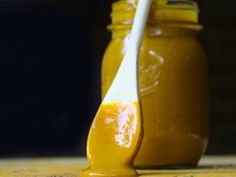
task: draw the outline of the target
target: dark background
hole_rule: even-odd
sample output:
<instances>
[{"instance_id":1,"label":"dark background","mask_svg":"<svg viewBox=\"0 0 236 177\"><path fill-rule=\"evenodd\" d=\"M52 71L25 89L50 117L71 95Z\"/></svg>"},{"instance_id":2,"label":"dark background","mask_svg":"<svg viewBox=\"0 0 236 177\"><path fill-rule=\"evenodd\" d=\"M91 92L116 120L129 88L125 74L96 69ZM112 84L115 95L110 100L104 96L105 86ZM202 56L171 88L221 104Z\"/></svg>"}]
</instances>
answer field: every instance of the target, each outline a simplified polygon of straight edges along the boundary
<instances>
[{"instance_id":1,"label":"dark background","mask_svg":"<svg viewBox=\"0 0 236 177\"><path fill-rule=\"evenodd\" d=\"M0 1L0 108L0 157L32 156L85 155L85 146L86 136L92 119L100 102L100 65L104 50L110 39L110 34L105 28L110 22L111 1L106 0L94 1ZM231 154L236 153L236 46L236 1L232 0L219 1L203 0L199 2L201 10L200 19L205 28L199 35L208 55L210 86L211 134L207 154Z\"/></svg>"}]
</instances>

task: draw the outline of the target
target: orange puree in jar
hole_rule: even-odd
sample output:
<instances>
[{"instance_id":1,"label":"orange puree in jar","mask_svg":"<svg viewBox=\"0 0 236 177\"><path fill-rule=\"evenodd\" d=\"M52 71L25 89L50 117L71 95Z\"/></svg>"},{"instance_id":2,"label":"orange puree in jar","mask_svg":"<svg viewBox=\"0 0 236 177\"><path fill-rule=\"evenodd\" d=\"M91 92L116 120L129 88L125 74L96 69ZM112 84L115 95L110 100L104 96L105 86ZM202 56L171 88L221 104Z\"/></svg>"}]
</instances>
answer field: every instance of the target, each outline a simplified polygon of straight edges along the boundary
<instances>
[{"instance_id":1,"label":"orange puree in jar","mask_svg":"<svg viewBox=\"0 0 236 177\"><path fill-rule=\"evenodd\" d=\"M143 115L144 131L143 141L135 162L135 166L144 168L151 167L163 167L179 165L186 166L193 166L197 164L207 145L208 135L208 89L206 55L203 49L197 38L197 34L201 27L198 23L198 9L195 2L184 0L171 0L166 4L158 4L154 1L140 51L139 78ZM113 3L112 24L108 27L112 32L112 39L108 46L104 55L102 69L102 95L104 96L109 88L116 73L126 50L129 38L130 30L135 12L136 2L128 0L124 0ZM112 156L106 154L106 147L98 147L102 151L99 155L104 161L114 161L122 159L133 158L135 153L128 154L135 151L130 149L123 152L124 147L114 147ZM109 136L101 132L97 131L98 136ZM101 138L98 140L94 139L98 145ZM94 152L92 148L88 151Z\"/></svg>"},{"instance_id":2,"label":"orange puree in jar","mask_svg":"<svg viewBox=\"0 0 236 177\"><path fill-rule=\"evenodd\" d=\"M90 130L87 145L87 155L90 167L82 172L82 177L93 176L118 176L135 177L137 173L133 167L133 162L138 150L139 146L141 143L141 135L142 130L140 112L139 103L133 102L120 102L116 103L102 104L98 111Z\"/></svg>"}]
</instances>

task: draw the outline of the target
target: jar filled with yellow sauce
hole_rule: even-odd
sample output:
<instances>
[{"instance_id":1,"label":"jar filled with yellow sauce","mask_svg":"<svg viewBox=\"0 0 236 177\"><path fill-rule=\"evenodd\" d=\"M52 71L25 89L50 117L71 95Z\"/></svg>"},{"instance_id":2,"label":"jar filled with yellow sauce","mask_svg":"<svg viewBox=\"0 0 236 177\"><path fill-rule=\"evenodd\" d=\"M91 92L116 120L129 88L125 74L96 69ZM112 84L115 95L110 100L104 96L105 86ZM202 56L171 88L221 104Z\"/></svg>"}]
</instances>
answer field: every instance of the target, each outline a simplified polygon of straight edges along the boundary
<instances>
[{"instance_id":1,"label":"jar filled with yellow sauce","mask_svg":"<svg viewBox=\"0 0 236 177\"><path fill-rule=\"evenodd\" d=\"M197 34L203 28L198 23L198 7L195 2L187 0L172 0L162 4L158 0L154 0L140 51L139 74L139 84L141 96L143 114L144 134L142 144L134 163L136 167L141 168L187 166L195 166L206 149L208 138L208 85L207 62L205 53L201 45L198 40ZM137 3L135 0L120 0L112 4L112 24L107 27L112 33L112 38L105 52L102 67L102 95L104 96L109 88L127 49L128 41Z\"/></svg>"}]
</instances>

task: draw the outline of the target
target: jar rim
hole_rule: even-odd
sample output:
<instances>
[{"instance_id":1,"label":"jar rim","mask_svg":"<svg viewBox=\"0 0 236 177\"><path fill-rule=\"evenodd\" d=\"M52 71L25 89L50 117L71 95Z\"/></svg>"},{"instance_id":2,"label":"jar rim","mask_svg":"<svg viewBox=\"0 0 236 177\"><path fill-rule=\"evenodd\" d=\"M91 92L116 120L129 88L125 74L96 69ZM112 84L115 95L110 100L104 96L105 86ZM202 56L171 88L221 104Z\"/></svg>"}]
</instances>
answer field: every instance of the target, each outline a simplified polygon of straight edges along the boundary
<instances>
[{"instance_id":1,"label":"jar rim","mask_svg":"<svg viewBox=\"0 0 236 177\"><path fill-rule=\"evenodd\" d=\"M153 0L153 6L158 8L165 9L173 9L173 8L177 9L192 10L196 10L194 11L199 12L199 9L197 3L191 0L169 0L165 3L159 3L159 0ZM122 5L122 4L126 3L132 5L135 9L137 5L137 0L121 0L113 3L112 8L113 6L113 10L118 10ZM184 8L183 6L181 7L178 5L184 5ZM116 8L117 7L119 8Z\"/></svg>"},{"instance_id":2,"label":"jar rim","mask_svg":"<svg viewBox=\"0 0 236 177\"><path fill-rule=\"evenodd\" d=\"M176 9L189 10L193 10L197 12L198 13L199 13L199 9L197 3L191 0L168 0L166 5L164 6L159 6L159 8L166 9Z\"/></svg>"},{"instance_id":3,"label":"jar rim","mask_svg":"<svg viewBox=\"0 0 236 177\"><path fill-rule=\"evenodd\" d=\"M154 0L153 2L151 11L149 17L148 24L152 25L153 24L157 25L161 23L165 24L169 24L169 26L173 26L178 23L181 24L181 23L185 24L190 23L185 27L189 28L192 28L198 30L202 28L202 26L198 24L198 17L199 11L198 4L195 2L191 0L168 0L167 3L160 3L159 4L160 0ZM119 0L121 1L114 2L112 5L112 11L111 16L112 20L112 24L108 26L108 29L113 29L118 27L116 26L119 26L132 25L137 5L137 0ZM180 25L178 26L182 27L185 25ZM163 2L165 1L167 0L163 0Z\"/></svg>"}]
</instances>

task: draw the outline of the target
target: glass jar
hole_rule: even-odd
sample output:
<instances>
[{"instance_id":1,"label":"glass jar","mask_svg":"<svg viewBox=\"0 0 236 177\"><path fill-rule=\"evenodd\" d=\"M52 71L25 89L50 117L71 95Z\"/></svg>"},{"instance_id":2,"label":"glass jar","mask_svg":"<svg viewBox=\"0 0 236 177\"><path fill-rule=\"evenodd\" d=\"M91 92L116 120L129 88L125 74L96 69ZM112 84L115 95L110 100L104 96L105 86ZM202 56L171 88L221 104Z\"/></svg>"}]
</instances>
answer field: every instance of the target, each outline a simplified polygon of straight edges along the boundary
<instances>
[{"instance_id":1,"label":"glass jar","mask_svg":"<svg viewBox=\"0 0 236 177\"><path fill-rule=\"evenodd\" d=\"M205 53L197 38L197 34L202 28L198 23L198 9L197 4L192 1L186 0L171 0L166 4L161 4L154 0L140 50L139 79L141 97L143 112L144 135L141 147L134 163L136 167L144 168L157 167L184 166L195 166L206 149L208 138L208 85L207 62ZM105 52L102 67L102 95L104 96L109 88L127 49L127 43L129 39L130 31L134 16L137 3L135 0L122 0L112 4L112 23L108 28L112 33L112 38Z\"/></svg>"}]
</instances>

